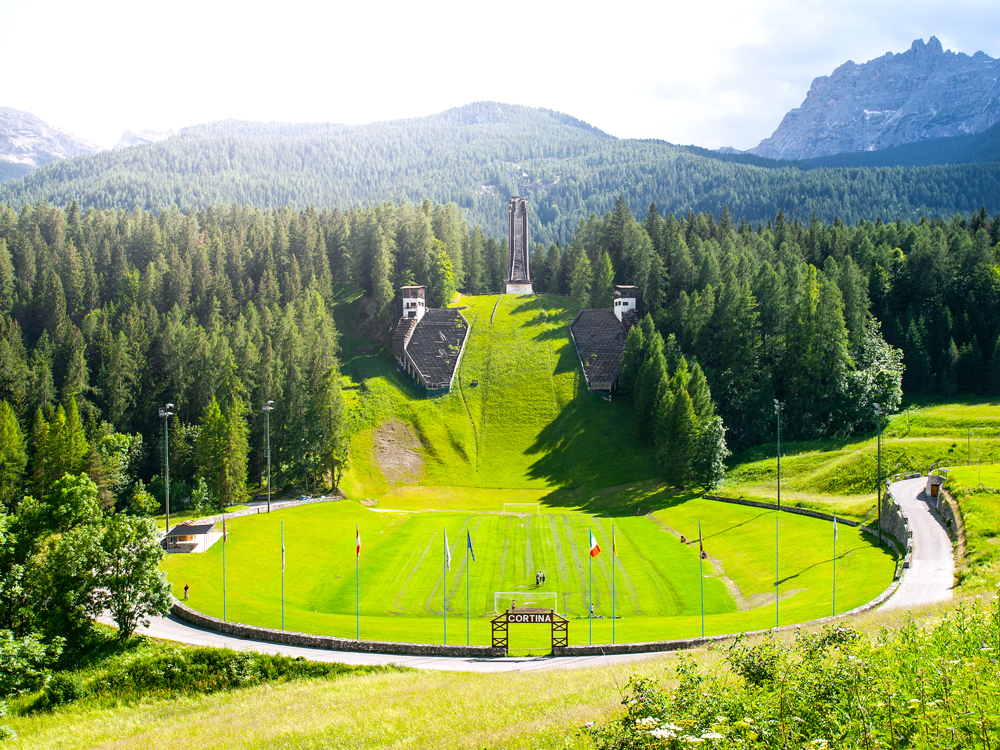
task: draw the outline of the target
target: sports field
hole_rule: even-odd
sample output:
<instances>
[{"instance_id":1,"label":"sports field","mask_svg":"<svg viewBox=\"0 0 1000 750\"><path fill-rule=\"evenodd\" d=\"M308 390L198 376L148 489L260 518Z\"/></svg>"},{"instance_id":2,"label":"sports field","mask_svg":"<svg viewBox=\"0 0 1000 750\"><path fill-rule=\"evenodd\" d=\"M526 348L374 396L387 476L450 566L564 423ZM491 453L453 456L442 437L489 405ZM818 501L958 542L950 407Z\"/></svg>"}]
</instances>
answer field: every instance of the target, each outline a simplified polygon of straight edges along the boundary
<instances>
[{"instance_id":1,"label":"sports field","mask_svg":"<svg viewBox=\"0 0 1000 750\"><path fill-rule=\"evenodd\" d=\"M295 631L355 638L359 606L361 639L441 643L445 638L445 599L448 643L465 643L468 611L471 644L489 644L496 592L556 593L558 611L570 617L570 644L676 639L701 635L703 602L706 635L757 629L825 617L833 612L833 542L830 522L780 513L776 553L776 513L665 490L649 446L637 436L628 399L603 400L586 391L567 326L577 312L566 297L461 297L472 330L452 393L430 400L421 397L385 355L368 354L369 342L351 338L360 327L345 319L345 375L362 387L348 392L352 433L351 466L343 484L348 500L231 520L226 551L226 619L268 627L281 628L280 522L286 527L285 628ZM842 524L837 548L836 606L841 613L872 599L892 581L894 560ZM191 607L222 617L222 544L201 555L170 555L165 563L176 594L191 585ZM548 648L549 634L543 626L511 627L511 651ZM540 503L541 514L503 515L503 503ZM586 617L591 597L590 528L604 551L593 562L593 621ZM769 470L766 455L738 478L751 484ZM356 590L355 523L362 534L359 585ZM450 572L444 570L444 529L453 554ZM466 566L466 534L471 534L477 560ZM697 540L700 521L709 558L700 561ZM617 544L612 608L612 527ZM546 584L535 589L536 571L545 571ZM862 517L867 509L863 499L855 515ZM775 603L776 575L781 599Z\"/></svg>"},{"instance_id":2,"label":"sports field","mask_svg":"<svg viewBox=\"0 0 1000 750\"><path fill-rule=\"evenodd\" d=\"M647 515L597 515L561 508L545 508L541 514L512 515L469 511L376 512L351 501L308 506L230 520L226 557L227 619L273 628L281 627L281 575L280 524L284 521L286 556L285 587L285 626L287 630L351 637L356 634L355 523L361 532L360 585L360 627L362 639L441 643L444 639L443 603L447 586L449 643L466 643L466 572L469 580L470 639L473 644L488 644L495 591L534 592L536 570L545 570L547 582L536 590L558 593L558 610L570 617L570 643L588 643L589 560L587 531L592 528L603 552L593 561L594 643L611 642L612 525L619 554L615 562L615 637L618 642L681 638L700 635L701 582L704 586L706 634L714 634L774 626L775 512L694 498ZM778 568L781 596L779 609L782 625L830 615L833 602L833 542L830 522L781 513ZM837 610L843 612L872 599L890 583L894 569L893 559L861 538L856 530L841 524L837 548ZM204 555L171 555L165 563L177 596L191 583L191 607L222 617L222 542ZM541 648L549 643L544 627L511 628L511 650ZM699 519L709 557L700 567L697 540ZM446 528L452 556L451 571L444 571L444 532ZM466 532L472 536L476 561L466 566ZM680 533L692 541L682 545Z\"/></svg>"}]
</instances>

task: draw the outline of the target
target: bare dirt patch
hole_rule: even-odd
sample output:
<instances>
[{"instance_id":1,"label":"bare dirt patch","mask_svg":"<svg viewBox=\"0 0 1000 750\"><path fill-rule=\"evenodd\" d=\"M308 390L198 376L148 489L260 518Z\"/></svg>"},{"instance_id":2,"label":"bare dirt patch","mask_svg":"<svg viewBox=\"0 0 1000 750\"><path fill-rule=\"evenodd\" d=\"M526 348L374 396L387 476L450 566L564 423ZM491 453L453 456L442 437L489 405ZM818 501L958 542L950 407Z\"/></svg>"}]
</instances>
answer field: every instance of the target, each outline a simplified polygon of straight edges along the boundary
<instances>
[{"instance_id":1,"label":"bare dirt patch","mask_svg":"<svg viewBox=\"0 0 1000 750\"><path fill-rule=\"evenodd\" d=\"M383 424L376 432L373 439L376 459L381 470L389 482L412 481L418 479L423 469L424 461L420 453L421 443L415 431L408 425L398 420Z\"/></svg>"}]
</instances>

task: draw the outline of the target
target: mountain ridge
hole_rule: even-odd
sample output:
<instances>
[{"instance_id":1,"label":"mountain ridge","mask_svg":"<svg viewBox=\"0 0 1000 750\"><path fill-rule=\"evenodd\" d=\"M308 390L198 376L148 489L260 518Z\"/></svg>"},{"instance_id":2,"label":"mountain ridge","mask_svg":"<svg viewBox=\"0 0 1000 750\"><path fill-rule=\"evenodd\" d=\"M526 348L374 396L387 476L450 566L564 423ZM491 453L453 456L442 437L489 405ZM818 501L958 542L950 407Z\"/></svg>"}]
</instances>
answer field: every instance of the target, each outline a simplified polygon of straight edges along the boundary
<instances>
[{"instance_id":1,"label":"mountain ridge","mask_svg":"<svg viewBox=\"0 0 1000 750\"><path fill-rule=\"evenodd\" d=\"M972 55L943 50L939 40L932 35L926 45L922 39L915 40L906 52L895 54L891 52L860 65L848 60L828 75L815 78L803 103L786 114L773 134L748 152L772 159L799 160L852 152L874 151L924 139L966 135L984 131L1000 122L1000 62L980 51Z\"/></svg>"}]
</instances>

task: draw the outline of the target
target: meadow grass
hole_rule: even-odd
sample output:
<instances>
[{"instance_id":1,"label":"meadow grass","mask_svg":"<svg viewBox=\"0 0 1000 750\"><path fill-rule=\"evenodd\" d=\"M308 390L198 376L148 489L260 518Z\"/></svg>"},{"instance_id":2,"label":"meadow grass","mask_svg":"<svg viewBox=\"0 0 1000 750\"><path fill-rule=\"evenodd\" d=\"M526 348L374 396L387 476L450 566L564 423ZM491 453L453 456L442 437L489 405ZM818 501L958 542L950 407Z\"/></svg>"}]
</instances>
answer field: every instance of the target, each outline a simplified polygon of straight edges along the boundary
<instances>
[{"instance_id":1,"label":"meadow grass","mask_svg":"<svg viewBox=\"0 0 1000 750\"><path fill-rule=\"evenodd\" d=\"M1000 466L953 467L948 473L945 488L957 499L965 528L965 560L956 573L957 580L968 591L988 590L997 586L1000 579Z\"/></svg>"},{"instance_id":2,"label":"meadow grass","mask_svg":"<svg viewBox=\"0 0 1000 750\"><path fill-rule=\"evenodd\" d=\"M675 668L681 660L697 662L703 672L711 674L722 668L724 650L713 647L594 668L530 671L489 674L456 673L427 670L359 674L237 689L210 695L184 694L168 698L154 698L112 706L86 700L46 712L10 716L5 720L21 737L4 744L12 748L121 748L154 747L178 743L201 748L404 748L423 747L557 750L594 748L591 737L581 731L586 722L602 723L622 715L622 701L630 675L655 678L665 688L677 687ZM845 623L875 642L881 629L904 627L914 618L918 628L953 617L954 605L939 605L910 613L877 611L854 617ZM778 642L793 643L794 633L778 634Z\"/></svg>"}]
</instances>

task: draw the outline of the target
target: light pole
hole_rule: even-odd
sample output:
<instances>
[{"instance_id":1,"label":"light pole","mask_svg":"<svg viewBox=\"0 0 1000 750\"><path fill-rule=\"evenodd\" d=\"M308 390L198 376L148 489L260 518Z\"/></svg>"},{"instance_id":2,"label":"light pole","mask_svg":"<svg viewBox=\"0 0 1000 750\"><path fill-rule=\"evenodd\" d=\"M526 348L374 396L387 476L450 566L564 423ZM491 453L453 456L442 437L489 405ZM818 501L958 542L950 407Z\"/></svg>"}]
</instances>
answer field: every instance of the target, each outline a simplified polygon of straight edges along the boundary
<instances>
[{"instance_id":1,"label":"light pole","mask_svg":"<svg viewBox=\"0 0 1000 750\"><path fill-rule=\"evenodd\" d=\"M882 543L882 524L881 520L882 514L881 492L882 484L881 461L881 439L882 419L885 414L884 408L879 404L875 402L874 407L876 416L878 421L877 440L878 468L878 481L877 488L878 510L878 534L880 547Z\"/></svg>"},{"instance_id":2,"label":"light pole","mask_svg":"<svg viewBox=\"0 0 1000 750\"><path fill-rule=\"evenodd\" d=\"M778 511L780 512L781 507L780 496L780 426L781 412L783 407L783 403L776 399L774 399L774 404L777 422L777 499Z\"/></svg>"},{"instance_id":3,"label":"light pole","mask_svg":"<svg viewBox=\"0 0 1000 750\"><path fill-rule=\"evenodd\" d=\"M265 412L266 416L267 429L266 430L267 437L266 441L267 451L267 480L268 486L267 503L268 513L270 512L271 490L270 451L269 428L269 417L270 413L273 409L274 400L268 400L262 410Z\"/></svg>"},{"instance_id":4,"label":"light pole","mask_svg":"<svg viewBox=\"0 0 1000 750\"><path fill-rule=\"evenodd\" d=\"M169 498L169 446L168 423L169 417L173 415L173 409L175 405L171 403L168 403L159 409L159 417L163 419L164 429L165 471L165 533L168 533L170 529L169 516L170 511Z\"/></svg>"}]
</instances>

